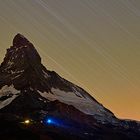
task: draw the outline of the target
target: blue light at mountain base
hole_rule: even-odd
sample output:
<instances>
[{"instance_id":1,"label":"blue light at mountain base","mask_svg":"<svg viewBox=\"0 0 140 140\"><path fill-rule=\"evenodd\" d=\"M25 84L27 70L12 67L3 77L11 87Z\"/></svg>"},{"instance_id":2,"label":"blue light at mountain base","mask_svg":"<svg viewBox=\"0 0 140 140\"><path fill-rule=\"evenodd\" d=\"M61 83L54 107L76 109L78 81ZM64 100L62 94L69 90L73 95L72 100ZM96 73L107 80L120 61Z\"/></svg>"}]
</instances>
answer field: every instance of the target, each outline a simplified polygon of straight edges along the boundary
<instances>
[{"instance_id":1,"label":"blue light at mountain base","mask_svg":"<svg viewBox=\"0 0 140 140\"><path fill-rule=\"evenodd\" d=\"M53 122L51 119L47 119L47 123L50 124Z\"/></svg>"}]
</instances>

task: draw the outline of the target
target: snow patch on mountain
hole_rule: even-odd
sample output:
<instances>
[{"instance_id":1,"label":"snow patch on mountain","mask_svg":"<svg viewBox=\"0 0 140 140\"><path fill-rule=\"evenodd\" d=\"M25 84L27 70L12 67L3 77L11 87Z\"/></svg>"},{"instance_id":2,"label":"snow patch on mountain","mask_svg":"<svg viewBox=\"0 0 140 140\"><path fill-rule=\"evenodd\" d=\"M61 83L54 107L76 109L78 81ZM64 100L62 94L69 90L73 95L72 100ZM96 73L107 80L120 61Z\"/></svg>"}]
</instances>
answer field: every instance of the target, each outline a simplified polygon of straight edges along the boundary
<instances>
[{"instance_id":1,"label":"snow patch on mountain","mask_svg":"<svg viewBox=\"0 0 140 140\"><path fill-rule=\"evenodd\" d=\"M15 89L13 85L10 86L7 85L3 86L0 90L0 99L3 97L7 97L8 98L3 101L0 100L0 105L0 109L3 108L9 104L18 96L19 96L20 91L19 91L16 89Z\"/></svg>"},{"instance_id":2,"label":"snow patch on mountain","mask_svg":"<svg viewBox=\"0 0 140 140\"><path fill-rule=\"evenodd\" d=\"M43 69L42 71L43 73L45 78L48 79L46 78L50 77Z\"/></svg>"},{"instance_id":3,"label":"snow patch on mountain","mask_svg":"<svg viewBox=\"0 0 140 140\"><path fill-rule=\"evenodd\" d=\"M25 72L23 71L25 70L15 71L11 70L11 74L17 74Z\"/></svg>"},{"instance_id":4,"label":"snow patch on mountain","mask_svg":"<svg viewBox=\"0 0 140 140\"><path fill-rule=\"evenodd\" d=\"M104 116L106 112L102 105L101 105L94 101L89 98L87 98L76 96L74 92L66 92L62 90L54 88L52 88L51 91L53 93L44 92L40 92L38 89L38 93L45 98L46 98L51 101L58 100L61 102L71 105L72 105L76 108L82 112L84 112L86 114L93 115L97 114L101 115L102 114ZM79 95L81 94L77 93L75 93ZM110 115L111 117L111 114Z\"/></svg>"}]
</instances>

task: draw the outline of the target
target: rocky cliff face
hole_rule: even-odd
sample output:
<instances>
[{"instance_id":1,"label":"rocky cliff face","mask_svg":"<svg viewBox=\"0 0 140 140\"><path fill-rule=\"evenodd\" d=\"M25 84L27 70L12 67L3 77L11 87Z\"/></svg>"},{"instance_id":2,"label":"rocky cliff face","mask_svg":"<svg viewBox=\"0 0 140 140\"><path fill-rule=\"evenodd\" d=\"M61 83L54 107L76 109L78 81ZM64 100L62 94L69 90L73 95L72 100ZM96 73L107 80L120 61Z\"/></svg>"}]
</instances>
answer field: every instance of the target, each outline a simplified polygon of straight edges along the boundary
<instances>
[{"instance_id":1,"label":"rocky cliff face","mask_svg":"<svg viewBox=\"0 0 140 140\"><path fill-rule=\"evenodd\" d=\"M113 128L118 129L125 129L126 126L130 130L130 124L123 122L115 117L113 113L107 109L97 101L89 94L85 90L74 84L66 80L57 74L56 72L47 70L41 63L41 58L37 51L31 42L29 42L22 34L17 34L13 40L13 45L8 49L6 54L4 60L0 66L0 112L2 115L9 114L17 116L23 118L27 116L39 122L43 121L46 116L51 116L65 120L65 122L72 122L68 123L74 130L73 123L75 127L81 126L82 130L86 127L92 133L91 129L100 131L112 131L107 129L108 124ZM138 128L137 124L134 125ZM85 135L88 135L87 131Z\"/></svg>"}]
</instances>

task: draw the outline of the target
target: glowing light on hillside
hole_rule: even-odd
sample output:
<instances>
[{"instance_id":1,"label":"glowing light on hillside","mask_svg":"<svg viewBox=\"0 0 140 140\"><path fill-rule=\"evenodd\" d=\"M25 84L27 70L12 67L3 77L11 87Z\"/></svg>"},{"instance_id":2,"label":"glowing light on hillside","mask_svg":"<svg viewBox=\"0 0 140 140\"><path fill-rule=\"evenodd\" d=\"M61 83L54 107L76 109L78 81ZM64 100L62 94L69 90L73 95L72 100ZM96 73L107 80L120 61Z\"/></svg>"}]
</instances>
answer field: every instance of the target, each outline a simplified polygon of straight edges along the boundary
<instances>
[{"instance_id":1,"label":"glowing light on hillside","mask_svg":"<svg viewBox=\"0 0 140 140\"><path fill-rule=\"evenodd\" d=\"M24 122L25 124L29 124L30 122L30 120L25 120Z\"/></svg>"}]
</instances>

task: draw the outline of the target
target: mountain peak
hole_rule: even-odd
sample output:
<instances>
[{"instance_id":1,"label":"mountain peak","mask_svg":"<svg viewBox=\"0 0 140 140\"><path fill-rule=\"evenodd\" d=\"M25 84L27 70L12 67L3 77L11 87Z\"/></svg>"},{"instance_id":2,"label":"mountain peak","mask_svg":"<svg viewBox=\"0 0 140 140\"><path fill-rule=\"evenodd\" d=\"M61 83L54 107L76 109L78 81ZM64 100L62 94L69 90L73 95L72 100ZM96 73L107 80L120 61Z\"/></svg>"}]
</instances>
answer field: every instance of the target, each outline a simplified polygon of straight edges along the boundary
<instances>
[{"instance_id":1,"label":"mountain peak","mask_svg":"<svg viewBox=\"0 0 140 140\"><path fill-rule=\"evenodd\" d=\"M29 39L27 39L21 34L19 33L14 37L13 42L13 46L20 47L20 46L24 46L30 43L28 40Z\"/></svg>"},{"instance_id":2,"label":"mountain peak","mask_svg":"<svg viewBox=\"0 0 140 140\"><path fill-rule=\"evenodd\" d=\"M14 38L13 41L13 46L12 46L8 49L3 62L2 63L0 67L0 71L1 70L4 72L8 72L8 73L12 71L16 71L17 69L20 70L27 69L27 67L33 67L31 68L38 67L40 64L41 66L41 58L34 46L31 42L22 35L18 33Z\"/></svg>"}]
</instances>

